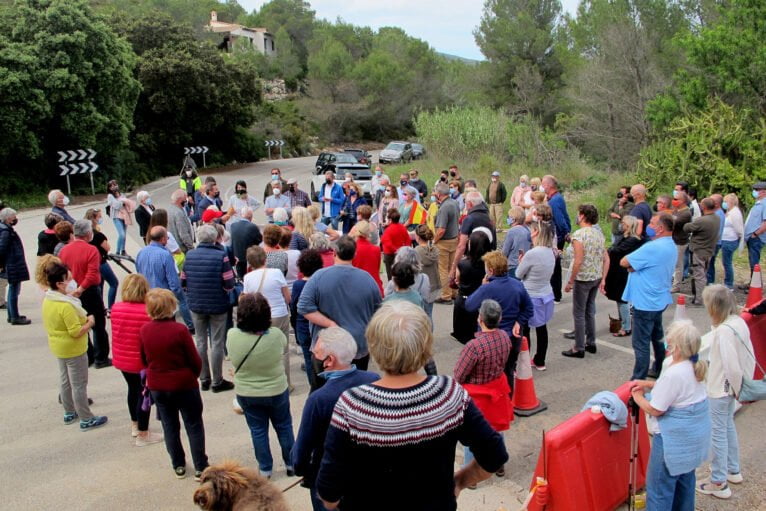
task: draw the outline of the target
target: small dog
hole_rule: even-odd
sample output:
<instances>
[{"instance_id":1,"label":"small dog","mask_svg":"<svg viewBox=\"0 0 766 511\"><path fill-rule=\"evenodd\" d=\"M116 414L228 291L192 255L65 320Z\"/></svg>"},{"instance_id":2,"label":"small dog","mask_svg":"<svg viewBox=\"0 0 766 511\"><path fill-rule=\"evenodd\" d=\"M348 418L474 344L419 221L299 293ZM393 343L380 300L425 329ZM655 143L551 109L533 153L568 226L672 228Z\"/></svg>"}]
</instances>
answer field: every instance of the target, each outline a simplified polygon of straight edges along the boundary
<instances>
[{"instance_id":1,"label":"small dog","mask_svg":"<svg viewBox=\"0 0 766 511\"><path fill-rule=\"evenodd\" d=\"M209 466L202 474L200 486L194 493L193 502L205 511L289 511L281 492L264 477L254 470L243 466L233 461L225 461L215 465Z\"/></svg>"}]
</instances>

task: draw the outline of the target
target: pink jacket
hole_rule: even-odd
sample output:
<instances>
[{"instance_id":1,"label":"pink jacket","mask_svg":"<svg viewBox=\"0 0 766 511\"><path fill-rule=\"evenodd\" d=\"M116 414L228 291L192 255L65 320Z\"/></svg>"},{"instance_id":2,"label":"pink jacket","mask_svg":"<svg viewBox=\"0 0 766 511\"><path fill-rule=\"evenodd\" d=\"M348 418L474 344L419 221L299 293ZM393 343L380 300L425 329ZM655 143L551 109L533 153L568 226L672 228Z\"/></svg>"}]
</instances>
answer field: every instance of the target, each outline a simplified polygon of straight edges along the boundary
<instances>
[{"instance_id":1,"label":"pink jacket","mask_svg":"<svg viewBox=\"0 0 766 511\"><path fill-rule=\"evenodd\" d=\"M142 326L151 321L146 312L145 304L136 302L116 302L111 309L112 341L113 363L115 368L126 372L137 373L145 368L141 359L139 333Z\"/></svg>"}]
</instances>

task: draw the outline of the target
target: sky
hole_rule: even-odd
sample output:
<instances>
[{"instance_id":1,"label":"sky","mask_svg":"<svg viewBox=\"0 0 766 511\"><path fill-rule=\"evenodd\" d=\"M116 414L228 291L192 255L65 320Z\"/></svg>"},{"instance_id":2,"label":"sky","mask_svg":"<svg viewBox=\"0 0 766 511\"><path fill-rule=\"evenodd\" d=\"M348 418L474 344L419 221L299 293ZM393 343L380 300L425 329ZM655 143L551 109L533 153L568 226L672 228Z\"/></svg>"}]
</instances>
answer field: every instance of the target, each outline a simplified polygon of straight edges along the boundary
<instances>
[{"instance_id":1,"label":"sky","mask_svg":"<svg viewBox=\"0 0 766 511\"><path fill-rule=\"evenodd\" d=\"M400 27L409 35L425 41L437 51L466 58L481 60L483 57L473 37L473 31L479 24L483 9L484 0L308 0L318 17L334 21L340 16L344 21L361 26L369 26L375 29L386 26ZM249 12L264 4L265 0L237 0ZM563 10L574 14L579 0L562 0Z\"/></svg>"}]
</instances>

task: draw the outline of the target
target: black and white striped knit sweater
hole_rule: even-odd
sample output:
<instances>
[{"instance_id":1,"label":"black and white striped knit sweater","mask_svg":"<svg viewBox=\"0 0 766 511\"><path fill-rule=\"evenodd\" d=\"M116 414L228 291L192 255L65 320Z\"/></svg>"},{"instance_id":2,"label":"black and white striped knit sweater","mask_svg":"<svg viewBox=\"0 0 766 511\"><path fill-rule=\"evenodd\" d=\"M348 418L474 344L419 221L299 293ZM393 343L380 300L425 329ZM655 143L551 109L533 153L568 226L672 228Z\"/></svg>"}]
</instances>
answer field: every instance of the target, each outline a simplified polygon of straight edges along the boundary
<instances>
[{"instance_id":1,"label":"black and white striped knit sweater","mask_svg":"<svg viewBox=\"0 0 766 511\"><path fill-rule=\"evenodd\" d=\"M467 393L454 379L444 376L429 378L419 385L403 390L389 389L369 384L347 390L338 400L331 421L331 425L348 434L353 442L374 447L393 447L417 444L438 438L463 424L465 410L470 399Z\"/></svg>"}]
</instances>

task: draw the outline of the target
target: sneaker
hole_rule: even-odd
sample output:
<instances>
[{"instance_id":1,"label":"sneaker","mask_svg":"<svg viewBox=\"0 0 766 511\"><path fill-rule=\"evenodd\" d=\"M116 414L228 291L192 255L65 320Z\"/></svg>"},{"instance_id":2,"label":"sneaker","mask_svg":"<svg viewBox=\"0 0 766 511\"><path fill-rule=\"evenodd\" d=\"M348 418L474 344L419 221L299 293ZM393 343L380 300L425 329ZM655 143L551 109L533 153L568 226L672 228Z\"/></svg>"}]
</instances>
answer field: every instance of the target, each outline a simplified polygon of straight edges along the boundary
<instances>
[{"instance_id":1,"label":"sneaker","mask_svg":"<svg viewBox=\"0 0 766 511\"><path fill-rule=\"evenodd\" d=\"M727 477L727 481L731 483L738 484L742 483L743 481L743 477L741 473L738 473L734 474L728 474Z\"/></svg>"},{"instance_id":2,"label":"sneaker","mask_svg":"<svg viewBox=\"0 0 766 511\"><path fill-rule=\"evenodd\" d=\"M272 471L271 470L267 471L262 470L261 469L260 474L267 479L271 479L272 475Z\"/></svg>"},{"instance_id":3,"label":"sneaker","mask_svg":"<svg viewBox=\"0 0 766 511\"><path fill-rule=\"evenodd\" d=\"M563 334L563 338L571 340L575 339L575 332L573 331L568 331Z\"/></svg>"},{"instance_id":4,"label":"sneaker","mask_svg":"<svg viewBox=\"0 0 766 511\"><path fill-rule=\"evenodd\" d=\"M158 443L163 441L163 435L159 433L153 432L146 432L145 435L138 434L135 441L135 445L138 447L148 446L149 445Z\"/></svg>"},{"instance_id":5,"label":"sneaker","mask_svg":"<svg viewBox=\"0 0 766 511\"><path fill-rule=\"evenodd\" d=\"M186 468L184 467L176 467L175 469L174 467L174 472L177 479L184 479L186 476Z\"/></svg>"},{"instance_id":6,"label":"sneaker","mask_svg":"<svg viewBox=\"0 0 766 511\"><path fill-rule=\"evenodd\" d=\"M134 438L138 437L139 431L137 422L133 422L131 426L131 436Z\"/></svg>"},{"instance_id":7,"label":"sneaker","mask_svg":"<svg viewBox=\"0 0 766 511\"><path fill-rule=\"evenodd\" d=\"M720 499L727 499L731 497L731 491L726 482L718 484L708 481L697 483L696 490L697 492L705 495L711 495Z\"/></svg>"},{"instance_id":8,"label":"sneaker","mask_svg":"<svg viewBox=\"0 0 766 511\"><path fill-rule=\"evenodd\" d=\"M100 369L110 367L113 365L111 360L112 359L108 358L103 361L97 361L93 364L95 369Z\"/></svg>"},{"instance_id":9,"label":"sneaker","mask_svg":"<svg viewBox=\"0 0 766 511\"><path fill-rule=\"evenodd\" d=\"M533 362L531 363L531 367L539 371L546 371L546 366L544 365L539 365Z\"/></svg>"},{"instance_id":10,"label":"sneaker","mask_svg":"<svg viewBox=\"0 0 766 511\"><path fill-rule=\"evenodd\" d=\"M78 417L77 413L75 412L71 412L69 413L65 413L64 416L64 424L67 425L73 424Z\"/></svg>"},{"instance_id":11,"label":"sneaker","mask_svg":"<svg viewBox=\"0 0 766 511\"><path fill-rule=\"evenodd\" d=\"M293 477L295 476L295 472L293 466L289 465L287 465L286 468L286 475L289 477Z\"/></svg>"},{"instance_id":12,"label":"sneaker","mask_svg":"<svg viewBox=\"0 0 766 511\"><path fill-rule=\"evenodd\" d=\"M106 416L95 416L87 420L80 420L80 430L84 432L97 428L107 423L108 419Z\"/></svg>"},{"instance_id":13,"label":"sneaker","mask_svg":"<svg viewBox=\"0 0 766 511\"><path fill-rule=\"evenodd\" d=\"M196 470L194 476L194 480L197 482L201 482L201 479L203 471L201 470Z\"/></svg>"},{"instance_id":14,"label":"sneaker","mask_svg":"<svg viewBox=\"0 0 766 511\"><path fill-rule=\"evenodd\" d=\"M230 381L226 380L222 380L218 385L212 385L211 388L212 392L215 393L226 391L234 389L234 384Z\"/></svg>"}]
</instances>

